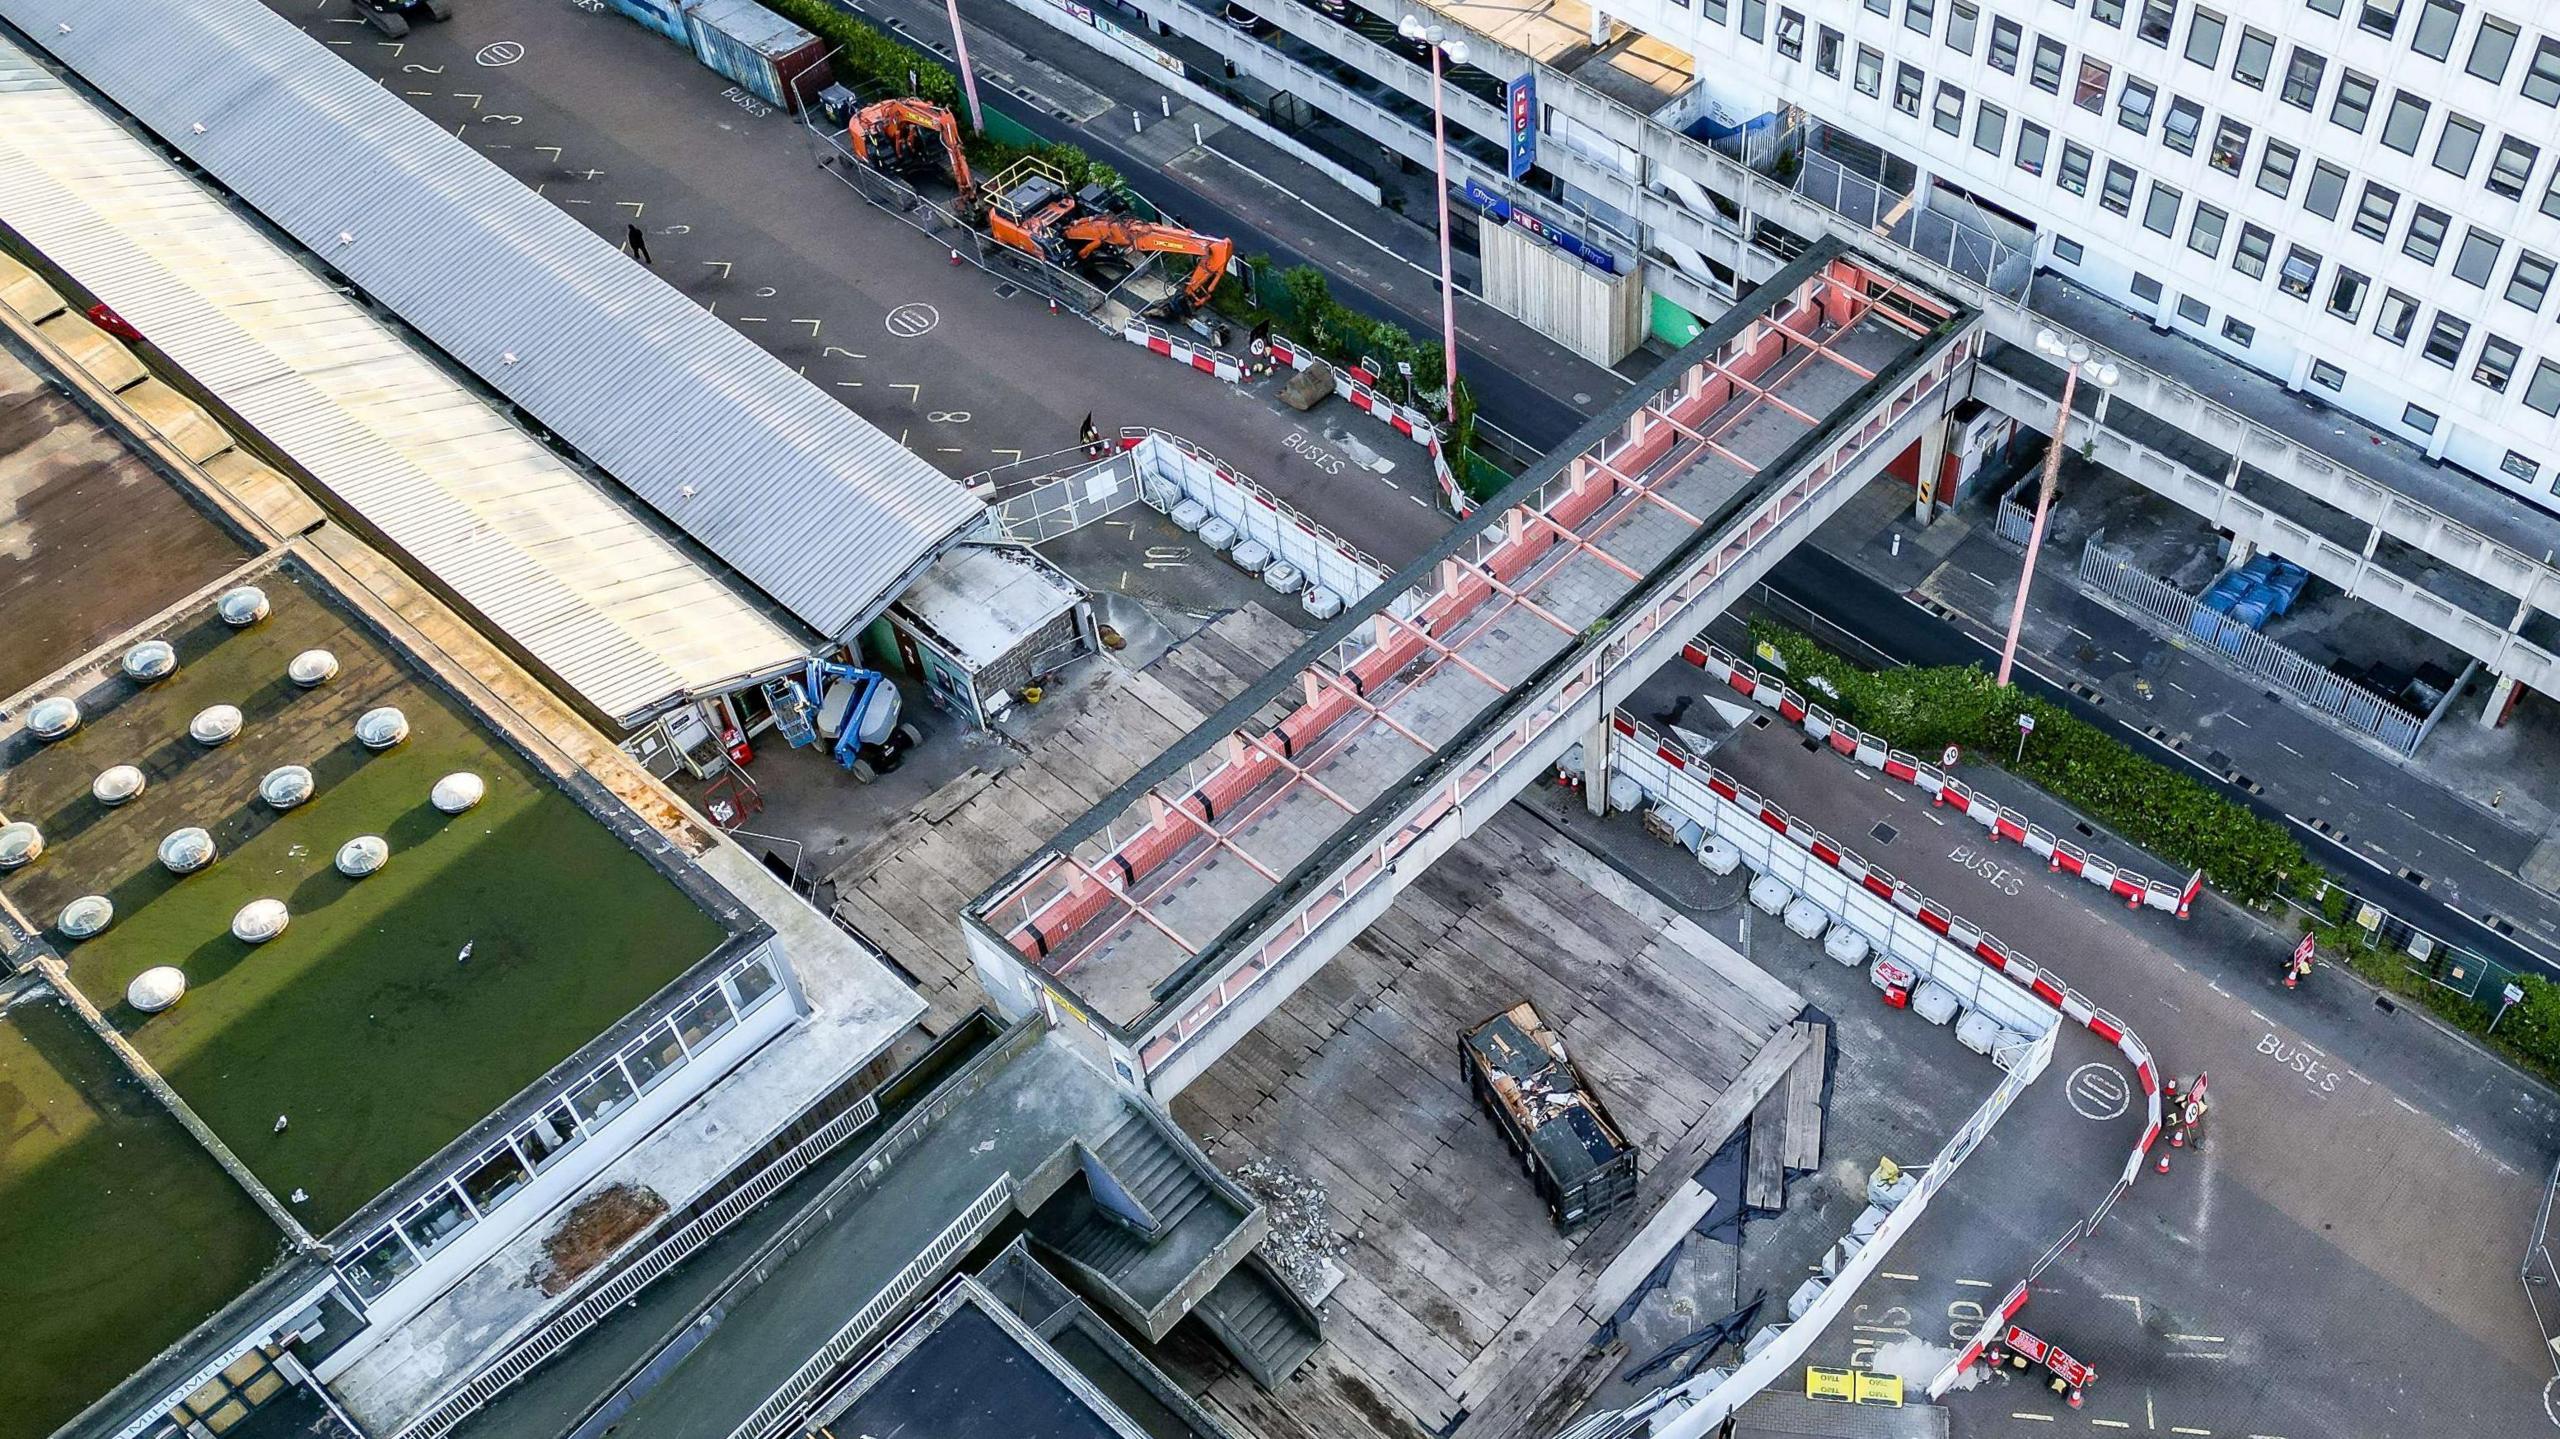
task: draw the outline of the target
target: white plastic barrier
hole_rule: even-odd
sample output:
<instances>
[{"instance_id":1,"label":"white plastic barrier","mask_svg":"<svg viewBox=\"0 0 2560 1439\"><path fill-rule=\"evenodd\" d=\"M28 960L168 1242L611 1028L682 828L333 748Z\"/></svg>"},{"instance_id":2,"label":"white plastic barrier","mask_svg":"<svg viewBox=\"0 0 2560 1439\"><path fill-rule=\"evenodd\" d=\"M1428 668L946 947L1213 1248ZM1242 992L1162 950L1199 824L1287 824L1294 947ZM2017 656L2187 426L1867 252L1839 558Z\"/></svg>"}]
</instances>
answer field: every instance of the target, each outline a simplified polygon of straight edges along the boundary
<instances>
[{"instance_id":1,"label":"white plastic barrier","mask_svg":"<svg viewBox=\"0 0 2560 1439\"><path fill-rule=\"evenodd\" d=\"M1305 580L1327 589L1348 602L1355 602L1387 581L1388 569L1338 536L1317 525L1226 464L1178 437L1158 431L1123 431L1123 437L1141 477L1167 480L1178 492L1181 500L1200 505L1211 522L1224 521L1236 541L1258 543L1272 556L1295 567ZM1399 613L1410 612L1410 600L1399 602Z\"/></svg>"}]
</instances>

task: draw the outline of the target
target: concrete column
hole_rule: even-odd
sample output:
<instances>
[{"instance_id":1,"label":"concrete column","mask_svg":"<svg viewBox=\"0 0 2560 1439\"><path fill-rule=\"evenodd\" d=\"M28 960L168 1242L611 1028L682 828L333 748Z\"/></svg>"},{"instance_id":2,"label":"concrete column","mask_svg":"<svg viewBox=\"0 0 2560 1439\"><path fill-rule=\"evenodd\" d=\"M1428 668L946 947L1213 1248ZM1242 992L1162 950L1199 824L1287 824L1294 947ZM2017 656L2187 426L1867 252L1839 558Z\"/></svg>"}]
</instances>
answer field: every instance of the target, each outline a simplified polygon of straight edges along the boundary
<instances>
[{"instance_id":1,"label":"concrete column","mask_svg":"<svg viewBox=\"0 0 2560 1439\"><path fill-rule=\"evenodd\" d=\"M1948 437L1953 421L1942 414L1925 426L1919 439L1919 461L1913 513L1915 523L1925 526L1931 522L1935 512L1934 495L1945 461Z\"/></svg>"},{"instance_id":2,"label":"concrete column","mask_svg":"<svg viewBox=\"0 0 2560 1439\"><path fill-rule=\"evenodd\" d=\"M1588 43L1595 47L1606 46L1610 37L1610 18L1599 6L1595 5L1590 8L1589 21Z\"/></svg>"},{"instance_id":3,"label":"concrete column","mask_svg":"<svg viewBox=\"0 0 2560 1439\"><path fill-rule=\"evenodd\" d=\"M1583 784L1587 809L1595 817L1603 817L1608 813L1607 790L1612 771L1610 759L1617 736L1611 722L1611 710L1605 704L1597 712L1595 721L1583 744Z\"/></svg>"},{"instance_id":4,"label":"concrete column","mask_svg":"<svg viewBox=\"0 0 2560 1439\"><path fill-rule=\"evenodd\" d=\"M2520 696L2517 680L2510 676L2499 676L2494 683L2487 703L2478 721L2481 727L2491 729L2502 727L2507 720Z\"/></svg>"},{"instance_id":5,"label":"concrete column","mask_svg":"<svg viewBox=\"0 0 2560 1439\"><path fill-rule=\"evenodd\" d=\"M2227 558L2226 568L2235 569L2248 563L2256 554L2258 547L2254 540L2234 535Z\"/></svg>"},{"instance_id":6,"label":"concrete column","mask_svg":"<svg viewBox=\"0 0 2560 1439\"><path fill-rule=\"evenodd\" d=\"M2447 453L2455 431L2453 423L2447 419L2439 419L2434 432L2429 436L2425 451L2428 459L2440 462Z\"/></svg>"}]
</instances>

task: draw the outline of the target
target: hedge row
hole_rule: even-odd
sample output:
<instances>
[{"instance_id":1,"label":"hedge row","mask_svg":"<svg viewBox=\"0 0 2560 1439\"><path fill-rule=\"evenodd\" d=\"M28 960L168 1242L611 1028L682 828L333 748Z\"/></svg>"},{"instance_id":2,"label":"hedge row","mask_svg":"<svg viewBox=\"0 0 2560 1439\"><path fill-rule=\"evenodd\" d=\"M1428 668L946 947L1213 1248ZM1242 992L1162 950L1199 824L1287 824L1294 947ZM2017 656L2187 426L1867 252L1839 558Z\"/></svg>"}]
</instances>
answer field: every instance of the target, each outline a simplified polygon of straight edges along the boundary
<instances>
[{"instance_id":1,"label":"hedge row","mask_svg":"<svg viewBox=\"0 0 2560 1439\"><path fill-rule=\"evenodd\" d=\"M2185 776L2133 752L2064 708L1993 685L1991 676L1969 665L1870 671L1841 658L1800 633L1769 622L1754 621L1751 633L1783 657L1790 685L1857 726L1884 736L1893 747L1933 757L1949 743L2014 771L2173 864L2201 869L2214 889L2244 903L2261 904L2277 896L2290 878L2314 873L2308 857L2288 831ZM2018 714L2032 714L2035 727L2018 762Z\"/></svg>"},{"instance_id":2,"label":"hedge row","mask_svg":"<svg viewBox=\"0 0 2560 1439\"><path fill-rule=\"evenodd\" d=\"M2511 979L2525 995L2502 1020L2497 1019L2497 1002L2473 999L2430 980L2407 953L2381 942L2353 924L2341 923L2346 905L2324 901L2348 899L2347 891L2332 887L2323 897L2328 920L2304 915L2301 930L2315 936L2323 957L2345 965L2376 985L2421 1004L2453 1027L2469 1034L2511 1062L2549 1082L2560 1083L2560 986L2534 974L2518 974ZM2499 990L2496 984L2483 982L2482 993L2494 996Z\"/></svg>"}]
</instances>

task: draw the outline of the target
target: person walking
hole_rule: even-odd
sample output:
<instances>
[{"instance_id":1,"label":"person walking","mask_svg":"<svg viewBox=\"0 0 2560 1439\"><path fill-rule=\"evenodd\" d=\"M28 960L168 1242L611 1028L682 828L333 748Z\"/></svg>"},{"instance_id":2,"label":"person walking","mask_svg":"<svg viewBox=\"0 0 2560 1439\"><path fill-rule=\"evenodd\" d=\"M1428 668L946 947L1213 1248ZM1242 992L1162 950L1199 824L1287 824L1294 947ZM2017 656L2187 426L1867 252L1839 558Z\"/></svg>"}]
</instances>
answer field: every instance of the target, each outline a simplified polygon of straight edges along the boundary
<instances>
[{"instance_id":1,"label":"person walking","mask_svg":"<svg viewBox=\"0 0 2560 1439\"><path fill-rule=\"evenodd\" d=\"M635 224L628 224L624 249L627 255L646 266L654 266L644 232Z\"/></svg>"}]
</instances>

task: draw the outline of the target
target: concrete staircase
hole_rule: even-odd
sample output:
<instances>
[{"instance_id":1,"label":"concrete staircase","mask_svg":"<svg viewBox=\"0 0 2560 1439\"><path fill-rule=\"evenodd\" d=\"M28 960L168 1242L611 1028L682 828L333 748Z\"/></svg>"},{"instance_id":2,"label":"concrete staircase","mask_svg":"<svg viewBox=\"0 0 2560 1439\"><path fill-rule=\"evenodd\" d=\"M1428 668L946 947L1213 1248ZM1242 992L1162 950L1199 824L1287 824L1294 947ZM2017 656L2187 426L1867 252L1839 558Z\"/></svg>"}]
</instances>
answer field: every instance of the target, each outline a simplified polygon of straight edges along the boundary
<instances>
[{"instance_id":1,"label":"concrete staircase","mask_svg":"<svg viewBox=\"0 0 2560 1439\"><path fill-rule=\"evenodd\" d=\"M1259 1243L1268 1223L1266 1214L1184 1141L1168 1122L1133 1105L1119 1124L1081 1156L1087 1183L1068 1187L1038 1209L1030 1236L1099 1303L1159 1341Z\"/></svg>"},{"instance_id":2,"label":"concrete staircase","mask_svg":"<svg viewBox=\"0 0 2560 1439\"><path fill-rule=\"evenodd\" d=\"M1254 1255L1228 1273L1208 1294L1194 1313L1262 1387L1275 1390L1312 1355L1321 1342L1316 1313Z\"/></svg>"}]
</instances>

